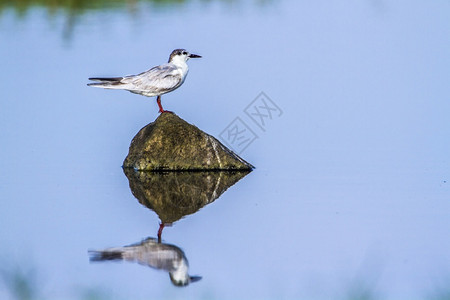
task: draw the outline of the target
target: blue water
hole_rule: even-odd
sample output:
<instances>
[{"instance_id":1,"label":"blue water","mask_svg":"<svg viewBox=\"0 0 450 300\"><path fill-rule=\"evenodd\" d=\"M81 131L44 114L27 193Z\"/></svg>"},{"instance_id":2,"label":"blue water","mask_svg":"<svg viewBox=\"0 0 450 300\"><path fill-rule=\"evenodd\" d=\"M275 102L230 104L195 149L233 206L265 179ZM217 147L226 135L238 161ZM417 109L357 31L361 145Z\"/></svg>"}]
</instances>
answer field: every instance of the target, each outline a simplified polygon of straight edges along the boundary
<instances>
[{"instance_id":1,"label":"blue water","mask_svg":"<svg viewBox=\"0 0 450 300\"><path fill-rule=\"evenodd\" d=\"M62 10L50 11L42 7L31 7L23 15L8 7L0 12L0 157L0 250L1 264L0 299L14 299L10 274L22 274L36 299L431 299L446 299L450 293L450 157L450 3L446 1L282 1L196 1L158 6L140 2L133 6L86 10L73 16ZM239 154L257 168L210 205L164 229L163 241L183 249L193 274L203 279L183 288L172 286L167 273L131 263L89 263L88 249L125 246L156 235L160 223L157 214L139 204L132 194L121 167L133 135L158 116L156 100L125 92L87 88L87 77L135 74L166 61L172 49L183 47L204 57L189 61L190 72L183 86L162 98L164 107L217 138L237 116L257 137ZM280 110L260 128L244 111L262 91Z\"/></svg>"}]
</instances>

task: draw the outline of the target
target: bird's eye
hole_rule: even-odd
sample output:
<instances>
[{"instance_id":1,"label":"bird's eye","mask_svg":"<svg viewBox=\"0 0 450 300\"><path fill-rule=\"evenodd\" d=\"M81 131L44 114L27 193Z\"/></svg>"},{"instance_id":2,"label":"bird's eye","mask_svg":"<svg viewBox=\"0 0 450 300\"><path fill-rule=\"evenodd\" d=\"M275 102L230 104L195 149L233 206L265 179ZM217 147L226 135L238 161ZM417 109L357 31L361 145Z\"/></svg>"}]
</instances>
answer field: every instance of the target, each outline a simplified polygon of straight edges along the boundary
<instances>
[{"instance_id":1,"label":"bird's eye","mask_svg":"<svg viewBox=\"0 0 450 300\"><path fill-rule=\"evenodd\" d=\"M187 52L185 51L184 50L183 55L187 55Z\"/></svg>"}]
</instances>

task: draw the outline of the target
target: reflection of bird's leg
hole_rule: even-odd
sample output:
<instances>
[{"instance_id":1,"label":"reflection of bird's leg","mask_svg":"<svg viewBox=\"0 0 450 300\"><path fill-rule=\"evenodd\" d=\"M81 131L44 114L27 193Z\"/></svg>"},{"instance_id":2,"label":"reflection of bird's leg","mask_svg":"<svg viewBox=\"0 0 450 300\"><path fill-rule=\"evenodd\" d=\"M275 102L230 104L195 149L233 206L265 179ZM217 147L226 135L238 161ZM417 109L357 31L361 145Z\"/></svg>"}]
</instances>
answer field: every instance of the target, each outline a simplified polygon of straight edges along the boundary
<instances>
[{"instance_id":1,"label":"reflection of bird's leg","mask_svg":"<svg viewBox=\"0 0 450 300\"><path fill-rule=\"evenodd\" d=\"M164 223L161 223L159 228L157 236L158 236L158 243L161 243L161 238L162 232L164 228L165 224L164 226Z\"/></svg>"}]
</instances>

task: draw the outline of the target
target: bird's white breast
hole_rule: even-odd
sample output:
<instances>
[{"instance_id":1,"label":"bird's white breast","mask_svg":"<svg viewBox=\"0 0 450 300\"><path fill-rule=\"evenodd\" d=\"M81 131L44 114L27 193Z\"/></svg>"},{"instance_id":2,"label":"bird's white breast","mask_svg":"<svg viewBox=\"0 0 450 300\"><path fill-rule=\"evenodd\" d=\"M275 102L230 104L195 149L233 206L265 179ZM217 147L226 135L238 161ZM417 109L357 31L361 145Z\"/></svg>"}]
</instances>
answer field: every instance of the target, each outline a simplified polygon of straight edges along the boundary
<instances>
[{"instance_id":1,"label":"bird's white breast","mask_svg":"<svg viewBox=\"0 0 450 300\"><path fill-rule=\"evenodd\" d=\"M184 82L185 78L189 71L187 63L184 61L178 61L176 60L171 63L176 66L177 70L181 76L182 78L182 82Z\"/></svg>"}]
</instances>

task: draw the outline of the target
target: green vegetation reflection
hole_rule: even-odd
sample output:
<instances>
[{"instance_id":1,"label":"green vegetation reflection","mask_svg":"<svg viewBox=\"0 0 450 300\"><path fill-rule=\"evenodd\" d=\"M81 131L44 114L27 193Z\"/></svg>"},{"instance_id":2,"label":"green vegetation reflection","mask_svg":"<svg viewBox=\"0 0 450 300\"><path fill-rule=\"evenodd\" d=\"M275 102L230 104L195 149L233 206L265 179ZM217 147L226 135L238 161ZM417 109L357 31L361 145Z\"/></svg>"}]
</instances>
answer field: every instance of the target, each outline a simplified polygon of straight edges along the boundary
<instances>
[{"instance_id":1,"label":"green vegetation reflection","mask_svg":"<svg viewBox=\"0 0 450 300\"><path fill-rule=\"evenodd\" d=\"M153 6L167 7L196 2L204 4L208 3L217 2L229 3L230 4L243 3L243 0L0 0L0 12L1 12L7 9L13 9L20 13L24 13L30 9L35 8L44 8L52 12L63 10L71 14L74 13L80 13L87 10L127 9L134 10L138 4L149 4ZM271 1L272 0L253 0L250 4L263 5Z\"/></svg>"}]
</instances>

